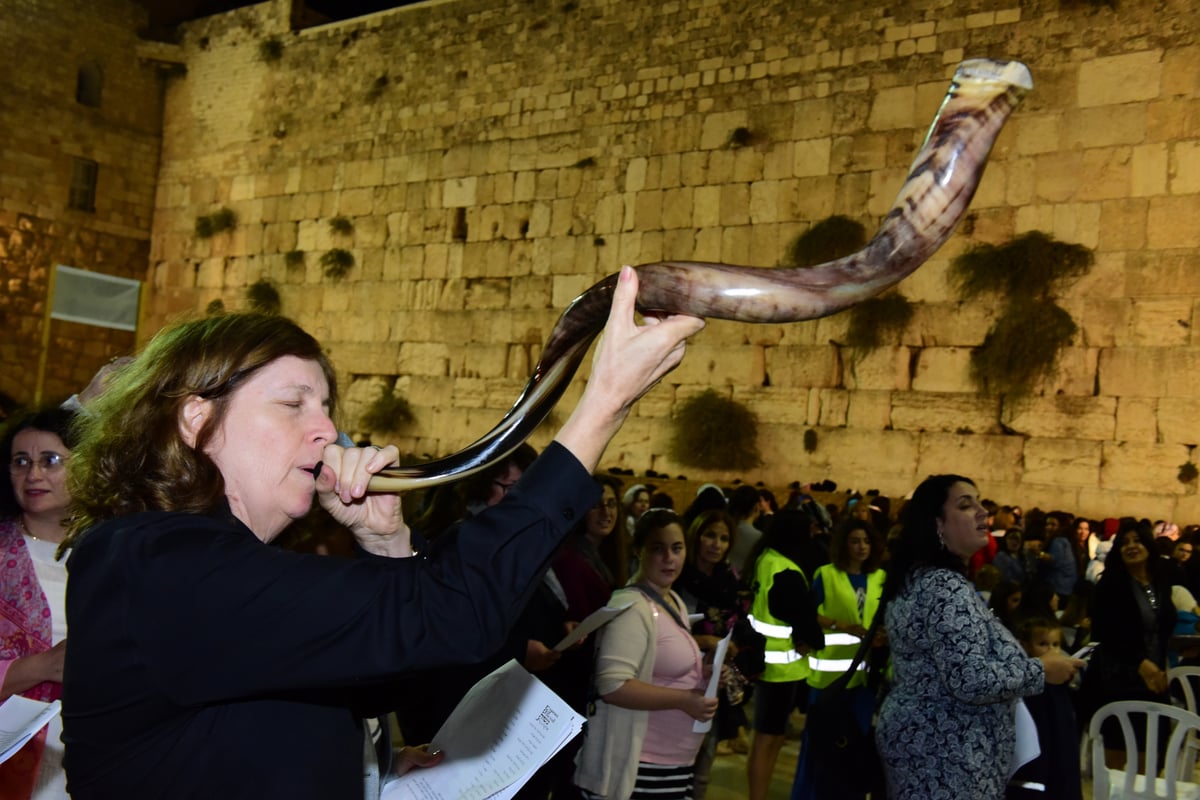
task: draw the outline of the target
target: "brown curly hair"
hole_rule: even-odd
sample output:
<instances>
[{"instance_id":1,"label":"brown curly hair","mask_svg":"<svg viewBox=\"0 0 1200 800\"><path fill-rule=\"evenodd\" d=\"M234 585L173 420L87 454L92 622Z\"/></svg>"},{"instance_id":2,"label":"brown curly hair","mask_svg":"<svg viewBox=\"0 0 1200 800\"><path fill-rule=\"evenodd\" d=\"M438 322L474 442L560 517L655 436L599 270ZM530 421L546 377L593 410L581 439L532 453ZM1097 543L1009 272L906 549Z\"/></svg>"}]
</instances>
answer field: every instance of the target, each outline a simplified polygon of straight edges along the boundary
<instances>
[{"instance_id":1,"label":"brown curly hair","mask_svg":"<svg viewBox=\"0 0 1200 800\"><path fill-rule=\"evenodd\" d=\"M332 417L337 400L334 370L316 340L293 322L280 316L260 314L229 314L176 324L158 333L135 360L115 373L104 392L76 417L77 444L68 463L68 484L72 499L72 524L60 551L70 549L94 524L145 510L207 512L224 503L224 477L203 450L222 423L234 390L257 370L285 355L317 362L329 383L329 412ZM182 437L179 422L184 404L195 395L213 402L214 412L190 448Z\"/></svg>"}]
</instances>

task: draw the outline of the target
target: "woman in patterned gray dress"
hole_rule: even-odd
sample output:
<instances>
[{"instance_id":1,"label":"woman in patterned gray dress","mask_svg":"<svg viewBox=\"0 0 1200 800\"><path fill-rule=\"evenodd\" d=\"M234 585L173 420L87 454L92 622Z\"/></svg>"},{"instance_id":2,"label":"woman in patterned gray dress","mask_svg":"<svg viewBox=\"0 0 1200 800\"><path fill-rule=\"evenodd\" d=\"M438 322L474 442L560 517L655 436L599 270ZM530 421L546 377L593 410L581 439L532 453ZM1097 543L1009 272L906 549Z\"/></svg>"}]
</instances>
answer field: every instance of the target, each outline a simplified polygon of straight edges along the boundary
<instances>
[{"instance_id":1,"label":"woman in patterned gray dress","mask_svg":"<svg viewBox=\"0 0 1200 800\"><path fill-rule=\"evenodd\" d=\"M896 543L884 595L887 606L885 621L892 652L894 685L880 711L875 738L887 773L889 797L928 800L995 800L1003 798L1015 740L1015 706L1019 697L1040 693L1045 683L1066 683L1084 663L1055 652L1031 659L990 611L966 578L966 562L988 541L987 513L980 503L979 491L970 479L955 475L930 476L917 489L902 515L902 534Z\"/></svg>"}]
</instances>

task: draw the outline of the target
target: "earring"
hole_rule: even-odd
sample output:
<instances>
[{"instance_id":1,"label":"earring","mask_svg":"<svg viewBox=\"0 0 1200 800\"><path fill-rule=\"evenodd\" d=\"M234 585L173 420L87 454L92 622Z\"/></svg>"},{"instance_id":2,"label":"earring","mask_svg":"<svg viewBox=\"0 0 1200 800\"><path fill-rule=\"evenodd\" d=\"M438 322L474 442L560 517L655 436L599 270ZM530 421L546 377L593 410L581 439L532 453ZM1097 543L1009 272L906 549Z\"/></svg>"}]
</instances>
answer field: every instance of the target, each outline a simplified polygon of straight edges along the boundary
<instances>
[{"instance_id":1,"label":"earring","mask_svg":"<svg viewBox=\"0 0 1200 800\"><path fill-rule=\"evenodd\" d=\"M946 543L944 539L941 524L937 528L937 533L939 541L943 550L947 549Z\"/></svg>"}]
</instances>

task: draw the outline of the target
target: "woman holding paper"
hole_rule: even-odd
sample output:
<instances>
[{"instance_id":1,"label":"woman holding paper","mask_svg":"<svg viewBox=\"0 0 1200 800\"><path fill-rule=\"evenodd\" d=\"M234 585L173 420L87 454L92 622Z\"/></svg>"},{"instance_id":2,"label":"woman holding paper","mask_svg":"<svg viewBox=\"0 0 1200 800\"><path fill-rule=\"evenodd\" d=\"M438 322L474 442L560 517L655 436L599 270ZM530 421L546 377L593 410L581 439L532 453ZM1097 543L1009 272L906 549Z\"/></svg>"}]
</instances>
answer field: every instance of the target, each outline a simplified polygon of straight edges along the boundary
<instances>
[{"instance_id":1,"label":"woman holding paper","mask_svg":"<svg viewBox=\"0 0 1200 800\"><path fill-rule=\"evenodd\" d=\"M1066 684L1085 663L1052 650L1035 659L1027 655L1012 635L990 611L966 577L968 560L988 541L987 514L974 481L958 475L934 475L921 482L902 511L900 537L895 541L884 587L885 620L894 671L894 685L880 709L875 737L886 774L889 798L954 798L958 800L1002 800L1014 757L1017 705L1021 697L1040 693L1045 684Z\"/></svg>"},{"instance_id":2,"label":"woman holding paper","mask_svg":"<svg viewBox=\"0 0 1200 800\"><path fill-rule=\"evenodd\" d=\"M480 660L496 651L568 528L594 504L597 493L590 474L636 400L682 359L685 339L704 323L684 316L635 322L636 273L625 268L615 290L610 317L577 408L552 442L499 503L464 522L434 558L414 558L399 496L367 492L369 477L397 460L397 448L342 448L332 419L337 397L333 370L318 342L288 319L260 314L229 314L179 324L159 333L90 408L70 465L75 520L69 540L71 587L67 608L73 634L65 665L63 709L68 787L74 800L117 797L330 800L363 796L364 718L382 686L400 673ZM308 513L314 498L356 537L359 558L345 559L286 552L268 545L294 521Z\"/></svg>"},{"instance_id":3,"label":"woman holding paper","mask_svg":"<svg viewBox=\"0 0 1200 800\"><path fill-rule=\"evenodd\" d=\"M8 467L9 481L0 485L0 613L0 701L17 694L43 702L59 699L66 640L65 592L66 570L54 557L58 544L63 540L69 500L65 468L74 441L69 427L76 412L54 408L21 413L10 420L0 441L0 451ZM0 766L0 798L67 798L62 763L61 720L58 716L13 757Z\"/></svg>"},{"instance_id":4,"label":"woman holding paper","mask_svg":"<svg viewBox=\"0 0 1200 800\"><path fill-rule=\"evenodd\" d=\"M614 607L632 602L632 607L600 630L595 680L596 699L576 771L576 784L587 797L621 800L651 796L660 800L690 798L693 764L705 733L693 731L693 722L711 720L718 705L716 697L705 697L702 655L688 627L686 606L672 588L683 567L686 551L681 520L672 510L652 509L643 514L635 526L633 544L640 564L629 586L614 593L608 604Z\"/></svg>"}]
</instances>

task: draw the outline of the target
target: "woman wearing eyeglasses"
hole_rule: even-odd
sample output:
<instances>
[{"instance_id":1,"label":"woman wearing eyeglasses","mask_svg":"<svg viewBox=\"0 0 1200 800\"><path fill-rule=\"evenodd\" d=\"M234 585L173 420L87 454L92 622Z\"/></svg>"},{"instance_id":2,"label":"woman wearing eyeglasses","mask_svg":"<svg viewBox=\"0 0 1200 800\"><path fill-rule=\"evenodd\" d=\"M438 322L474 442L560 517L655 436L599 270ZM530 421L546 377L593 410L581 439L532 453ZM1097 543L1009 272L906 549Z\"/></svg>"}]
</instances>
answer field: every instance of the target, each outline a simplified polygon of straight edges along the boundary
<instances>
[{"instance_id":1,"label":"woman wearing eyeglasses","mask_svg":"<svg viewBox=\"0 0 1200 800\"><path fill-rule=\"evenodd\" d=\"M8 466L10 481L0 481L0 640L0 701L17 694L44 702L60 696L66 639L65 592L66 577L65 564L55 560L55 551L64 537L69 495L64 467L74 441L69 428L75 412L55 408L26 412L11 419L0 442L0 450ZM61 721L57 716L15 756L0 766L0 792L3 796L44 799L67 797L62 766Z\"/></svg>"}]
</instances>

